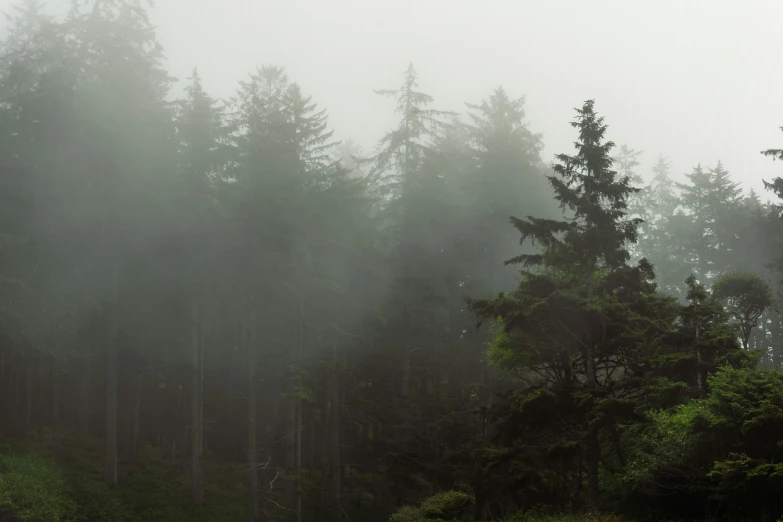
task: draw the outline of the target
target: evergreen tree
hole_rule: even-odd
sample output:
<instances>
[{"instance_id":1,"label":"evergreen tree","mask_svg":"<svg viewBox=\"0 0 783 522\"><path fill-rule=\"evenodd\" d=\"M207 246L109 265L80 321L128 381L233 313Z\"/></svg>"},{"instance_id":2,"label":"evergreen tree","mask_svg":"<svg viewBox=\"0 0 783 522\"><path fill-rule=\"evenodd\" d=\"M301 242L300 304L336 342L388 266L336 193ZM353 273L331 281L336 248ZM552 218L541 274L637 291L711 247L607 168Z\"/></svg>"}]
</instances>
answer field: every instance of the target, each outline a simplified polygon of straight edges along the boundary
<instances>
[{"instance_id":1,"label":"evergreen tree","mask_svg":"<svg viewBox=\"0 0 783 522\"><path fill-rule=\"evenodd\" d=\"M683 264L677 255L676 242L676 233L684 219L683 214L677 212L679 201L674 182L669 175L669 162L660 154L657 161L653 168L653 176L650 184L646 187L648 210L645 229L640 235L638 246L639 254L649 259L656 268L657 281L662 290L673 295L679 295L679 287L687 275L688 267L683 270Z\"/></svg>"},{"instance_id":2,"label":"evergreen tree","mask_svg":"<svg viewBox=\"0 0 783 522\"><path fill-rule=\"evenodd\" d=\"M475 273L491 277L485 283L490 291L496 292L514 281L511 273L504 273L496 267L497 263L511 256L515 250L513 231L504 231L502 226L510 216L522 211L547 216L552 215L553 205L549 204L546 183L546 170L540 156L543 146L541 136L532 132L527 125L523 98L511 99L503 88L497 88L489 97L477 105L468 104L469 113L472 123L468 128L475 158L475 171L467 179L463 189L468 211L467 225L473 244L473 248L481 261Z\"/></svg>"},{"instance_id":3,"label":"evergreen tree","mask_svg":"<svg viewBox=\"0 0 783 522\"><path fill-rule=\"evenodd\" d=\"M710 197L712 192L711 177L709 171L705 171L699 163L686 177L689 183L677 185L681 191L681 203L687 214L687 225L681 232L678 254L681 260L690 267L700 283L704 284L709 281L711 266L711 256L709 251L714 247L714 231L711 227L712 221L712 208L710 204Z\"/></svg>"},{"instance_id":4,"label":"evergreen tree","mask_svg":"<svg viewBox=\"0 0 783 522\"><path fill-rule=\"evenodd\" d=\"M643 152L629 148L627 144L622 144L618 153L614 156L613 161L619 175L630 179L631 183L634 187L644 187L644 180L640 174L636 170L641 164L638 158ZM646 190L640 190L629 197L628 206L628 210L629 216L636 217L647 220L649 211L648 194Z\"/></svg>"},{"instance_id":5,"label":"evergreen tree","mask_svg":"<svg viewBox=\"0 0 783 522\"><path fill-rule=\"evenodd\" d=\"M203 503L203 475L201 460L204 449L204 400L205 388L203 380L205 348L202 333L210 320L214 321L214 302L221 297L216 290L221 274L213 268L220 265L220 256L227 245L218 243L215 238L222 237L220 224L222 213L218 206L218 186L226 176L227 165L232 158L229 130L223 108L204 91L198 71L194 70L186 91L186 99L180 101L175 121L179 148L179 199L175 201L179 211L179 242L172 241L175 261L168 275L170 280L178 282L188 308L190 345L191 387L191 432L192 502L199 506Z\"/></svg>"},{"instance_id":6,"label":"evergreen tree","mask_svg":"<svg viewBox=\"0 0 783 522\"><path fill-rule=\"evenodd\" d=\"M506 262L529 268L539 267L540 272L524 272L519 290L512 295L501 295L496 301L472 301L472 308L482 317L502 320L504 331L512 333L530 323L536 324L541 319L528 308L531 304L552 319L535 325L536 330L545 331L554 327L571 340L558 339L553 347L575 345L579 348L588 401L595 405L598 382L596 367L607 347L601 344L599 330L586 326L599 318L587 319L601 308L608 314L612 283L622 274L634 274L630 279L650 276L646 262L634 273L627 265L630 256L625 244L636 240L640 218L627 219L627 196L640 190L631 186L629 177L619 177L612 167L611 150L615 144L604 139L607 128L603 119L594 112L594 101L588 100L578 112L577 120L571 125L579 130L576 155L559 154L554 168L556 176L548 177L563 210L568 209L570 216L562 221L532 217L511 219L524 240L531 239L543 249L540 253L521 255ZM587 417L582 419L587 434L584 439L588 486L588 510L595 511L598 506L598 467L600 456L597 428ZM567 376L573 371L568 364L560 373Z\"/></svg>"}]
</instances>

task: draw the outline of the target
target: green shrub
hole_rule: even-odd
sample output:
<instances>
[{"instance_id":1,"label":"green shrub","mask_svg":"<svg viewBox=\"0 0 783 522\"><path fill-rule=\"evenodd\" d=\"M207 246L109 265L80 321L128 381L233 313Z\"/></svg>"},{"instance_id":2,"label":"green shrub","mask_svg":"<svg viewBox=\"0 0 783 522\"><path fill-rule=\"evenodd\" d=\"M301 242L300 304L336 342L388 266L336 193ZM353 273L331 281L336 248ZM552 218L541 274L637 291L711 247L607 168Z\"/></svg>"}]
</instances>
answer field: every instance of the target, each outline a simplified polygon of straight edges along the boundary
<instances>
[{"instance_id":1,"label":"green shrub","mask_svg":"<svg viewBox=\"0 0 783 522\"><path fill-rule=\"evenodd\" d=\"M468 509L473 503L473 497L465 493L456 491L449 491L434 495L424 500L419 507L406 506L402 508L390 518L390 522L459 522L466 519Z\"/></svg>"},{"instance_id":2,"label":"green shrub","mask_svg":"<svg viewBox=\"0 0 783 522\"><path fill-rule=\"evenodd\" d=\"M454 491L445 492L437 494L427 499L422 503L420 508L425 519L430 520L442 519L449 520L455 520L464 515L468 508L473 502L473 498L469 495L465 493Z\"/></svg>"},{"instance_id":3,"label":"green shrub","mask_svg":"<svg viewBox=\"0 0 783 522\"><path fill-rule=\"evenodd\" d=\"M419 522L423 519L423 515L420 509L412 506L405 506L400 508L397 513L393 514L390 519L390 522Z\"/></svg>"}]
</instances>

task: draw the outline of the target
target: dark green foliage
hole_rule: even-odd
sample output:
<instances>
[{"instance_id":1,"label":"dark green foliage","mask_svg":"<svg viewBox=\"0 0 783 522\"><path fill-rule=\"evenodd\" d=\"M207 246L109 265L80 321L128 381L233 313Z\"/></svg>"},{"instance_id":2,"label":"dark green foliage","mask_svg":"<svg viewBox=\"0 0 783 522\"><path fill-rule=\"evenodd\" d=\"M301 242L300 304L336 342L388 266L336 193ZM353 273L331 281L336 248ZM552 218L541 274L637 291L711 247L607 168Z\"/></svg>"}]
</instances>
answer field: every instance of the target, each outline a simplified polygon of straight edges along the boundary
<instances>
[{"instance_id":1,"label":"dark green foliage","mask_svg":"<svg viewBox=\"0 0 783 522\"><path fill-rule=\"evenodd\" d=\"M474 500L470 495L460 492L452 491L441 493L427 499L421 504L420 508L425 520L455 520L467 515L467 511Z\"/></svg>"},{"instance_id":2,"label":"dark green foliage","mask_svg":"<svg viewBox=\"0 0 783 522\"><path fill-rule=\"evenodd\" d=\"M19 447L5 445L3 451L0 479L0 501L3 513L10 511L21 522L99 522L103 521L138 522L149 520L186 521L234 521L247 519L247 512L242 501L244 494L241 481L241 471L225 463L208 461L206 468L206 504L203 509L189 505L187 493L189 486L187 475L178 463L169 462L165 456L154 451L143 451L136 467L129 470L122 478L120 487L110 487L100 480L100 454L92 451L73 448L54 450L38 446Z\"/></svg>"},{"instance_id":3,"label":"dark green foliage","mask_svg":"<svg viewBox=\"0 0 783 522\"><path fill-rule=\"evenodd\" d=\"M463 520L468 520L468 511L474 500L469 494L456 491L448 491L434 495L424 500L419 507L405 506L390 517L390 522L423 522L427 521L440 522L459 522Z\"/></svg>"},{"instance_id":4,"label":"dark green foliage","mask_svg":"<svg viewBox=\"0 0 783 522\"><path fill-rule=\"evenodd\" d=\"M738 325L744 349L748 349L749 341L752 331L758 324L759 319L774 302L770 284L754 273L731 272L721 276L713 285L713 297L725 306L728 312L734 319Z\"/></svg>"},{"instance_id":5,"label":"dark green foliage","mask_svg":"<svg viewBox=\"0 0 783 522\"><path fill-rule=\"evenodd\" d=\"M531 239L542 247L541 253L524 254L506 262L539 268L537 272L524 271L518 288L495 299L471 301L471 308L483 319L495 320L502 327L495 339L494 360L528 380L530 389L509 394L510 413L520 417L516 422L499 424L500 433L515 434L499 444L505 449L513 439L523 446L500 451L502 458L494 466L522 457L520 450L534 459L525 463L522 474L509 474L508 491L522 487L541 493L541 487L554 487L551 462L539 462L541 452L524 450L532 436L537 448L544 442L544 455L558 456L555 468L573 474L586 460L589 488L587 502L590 510L597 508L599 447L598 432L605 427L616 437L618 421L633 415L633 364L646 333L652 342L662 325L652 310L641 302L654 291L652 267L643 259L636 268L629 267L626 243L636 240L638 218L626 219L626 198L635 191L628 176L617 179L609 152L614 144L603 140L607 125L594 113L592 100L578 110L578 120L571 125L579 129L576 156L559 155L554 175L549 178L561 207L573 216L563 222L529 216L527 220L512 218L513 225L520 231L523 241ZM532 503L556 500L561 505L577 503L581 500L564 492L567 474L555 490ZM559 420L567 410L569 422ZM541 416L546 412L560 412L552 416Z\"/></svg>"},{"instance_id":6,"label":"dark green foliage","mask_svg":"<svg viewBox=\"0 0 783 522\"><path fill-rule=\"evenodd\" d=\"M687 515L699 518L758 520L776 520L783 515L783 507L775 493L780 486L776 471L781 449L778 435L783 417L783 377L777 372L725 367L709 378L710 395L671 410L650 414L653 424L638 440L640 451L632 463L628 476L630 483L649 500L650 507L660 515L672 517L685 515L682 510L684 501L692 506ZM632 502L639 503L642 497L635 494ZM645 505L631 506L644 511Z\"/></svg>"}]
</instances>

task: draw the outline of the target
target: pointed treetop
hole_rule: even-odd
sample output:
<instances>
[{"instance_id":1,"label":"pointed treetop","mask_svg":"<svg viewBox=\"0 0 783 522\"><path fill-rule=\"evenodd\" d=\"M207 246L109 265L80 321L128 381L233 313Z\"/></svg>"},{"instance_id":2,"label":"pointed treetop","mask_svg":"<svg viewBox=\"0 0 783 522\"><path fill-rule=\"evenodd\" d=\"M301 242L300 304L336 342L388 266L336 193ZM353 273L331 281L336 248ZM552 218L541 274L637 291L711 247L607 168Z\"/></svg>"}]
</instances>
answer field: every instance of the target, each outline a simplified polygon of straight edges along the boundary
<instances>
[{"instance_id":1,"label":"pointed treetop","mask_svg":"<svg viewBox=\"0 0 783 522\"><path fill-rule=\"evenodd\" d=\"M603 118L594 113L594 101L588 100L577 112L577 120L570 125L579 129L579 140L574 144L578 152L574 155L561 154L556 156L558 163L553 168L556 175L548 177L563 210L570 209L571 217L565 221L546 220L529 216L528 220L512 218L512 223L522 233L522 242L529 238L540 244L547 252L549 261L541 254L525 255L509 260L507 264L521 263L525 266L543 265L554 260L567 264L586 264L591 266L596 262L613 267L623 266L630 257L625 243L637 241L637 228L643 220L627 218L627 198L640 190L632 187L628 176L619 178L612 168L611 150L614 146L613 142L604 140L607 127Z\"/></svg>"}]
</instances>

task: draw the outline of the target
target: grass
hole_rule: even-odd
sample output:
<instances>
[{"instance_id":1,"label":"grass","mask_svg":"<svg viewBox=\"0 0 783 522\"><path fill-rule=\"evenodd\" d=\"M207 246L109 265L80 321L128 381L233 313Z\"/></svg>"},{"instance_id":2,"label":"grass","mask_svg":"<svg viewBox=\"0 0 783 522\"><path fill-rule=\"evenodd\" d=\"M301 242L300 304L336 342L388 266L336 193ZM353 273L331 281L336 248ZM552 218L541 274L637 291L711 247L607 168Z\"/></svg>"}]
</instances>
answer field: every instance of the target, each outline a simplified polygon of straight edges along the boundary
<instances>
[{"instance_id":1,"label":"grass","mask_svg":"<svg viewBox=\"0 0 783 522\"><path fill-rule=\"evenodd\" d=\"M0 512L13 515L21 521L42 522L61 522L73 511L74 507L66 492L66 482L60 469L49 459L34 453L11 453L0 456Z\"/></svg>"},{"instance_id":2,"label":"grass","mask_svg":"<svg viewBox=\"0 0 783 522\"><path fill-rule=\"evenodd\" d=\"M175 462L152 449L141 452L137 464L133 466L126 462L121 463L120 485L115 487L105 484L101 479L102 461L100 448L78 447L53 448L27 445L3 444L0 448L0 514L13 516L21 522L97 522L101 521L124 522L232 522L249 519L247 494L242 480L243 470L235 466L221 463L205 458L203 463L204 473L205 500L203 508L196 508L190 504L188 469L184 461Z\"/></svg>"}]
</instances>

